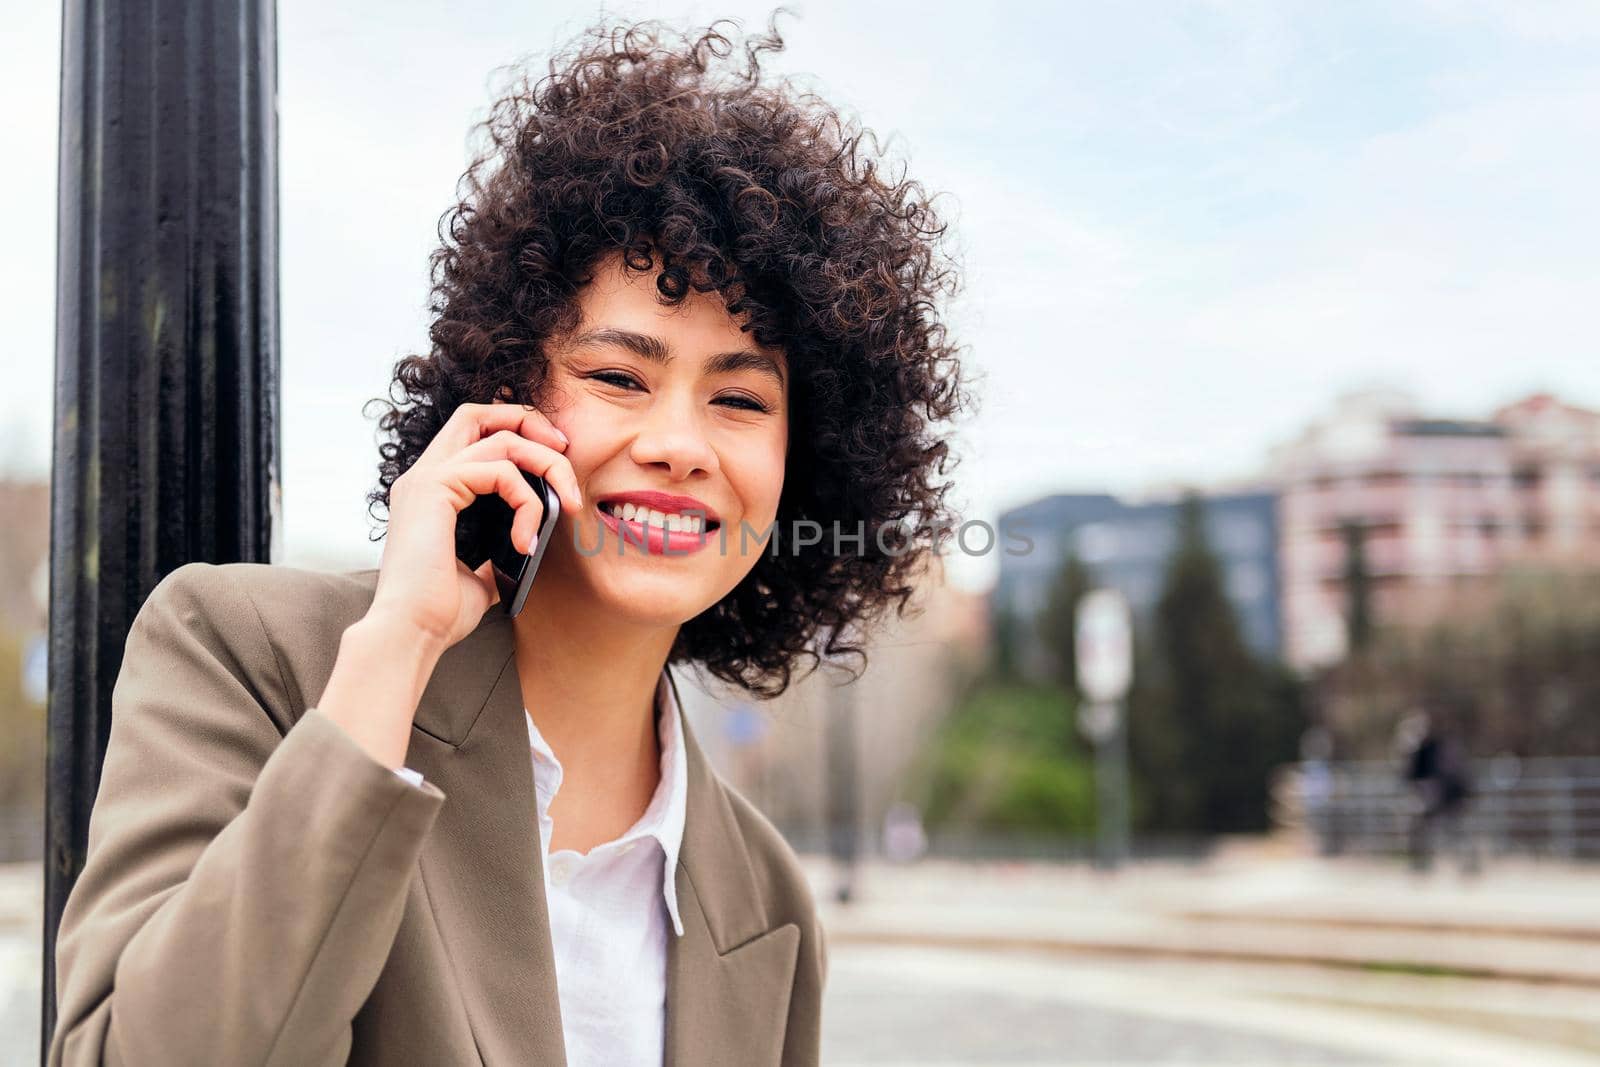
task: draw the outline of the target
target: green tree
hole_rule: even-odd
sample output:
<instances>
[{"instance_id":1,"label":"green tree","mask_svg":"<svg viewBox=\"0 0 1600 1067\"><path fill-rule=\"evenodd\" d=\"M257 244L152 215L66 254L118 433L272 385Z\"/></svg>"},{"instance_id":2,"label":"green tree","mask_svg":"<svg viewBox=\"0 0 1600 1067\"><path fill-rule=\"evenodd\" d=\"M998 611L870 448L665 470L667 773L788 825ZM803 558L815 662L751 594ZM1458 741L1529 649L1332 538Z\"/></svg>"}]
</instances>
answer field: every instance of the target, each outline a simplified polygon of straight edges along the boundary
<instances>
[{"instance_id":1,"label":"green tree","mask_svg":"<svg viewBox=\"0 0 1600 1067\"><path fill-rule=\"evenodd\" d=\"M1151 633L1136 667L1136 683L1129 702L1129 740L1136 823L1141 829L1181 833L1241 832L1266 829L1269 821L1269 778L1272 767L1294 758L1304 719L1302 694L1292 675L1281 667L1259 663L1246 645L1234 609L1226 594L1222 569L1206 538L1203 500L1191 491L1179 507L1177 545L1168 563Z\"/></svg>"},{"instance_id":2,"label":"green tree","mask_svg":"<svg viewBox=\"0 0 1600 1067\"><path fill-rule=\"evenodd\" d=\"M1018 674L1019 623L1015 612L1007 605L1000 605L995 608L992 618L993 640L990 672L995 678L1008 679L1015 678Z\"/></svg>"},{"instance_id":3,"label":"green tree","mask_svg":"<svg viewBox=\"0 0 1600 1067\"><path fill-rule=\"evenodd\" d=\"M1093 588L1093 574L1074 552L1069 552L1053 579L1047 594L1045 606L1038 620L1039 636L1051 659L1054 679L1069 692L1077 693L1076 650L1076 611L1083 596Z\"/></svg>"}]
</instances>

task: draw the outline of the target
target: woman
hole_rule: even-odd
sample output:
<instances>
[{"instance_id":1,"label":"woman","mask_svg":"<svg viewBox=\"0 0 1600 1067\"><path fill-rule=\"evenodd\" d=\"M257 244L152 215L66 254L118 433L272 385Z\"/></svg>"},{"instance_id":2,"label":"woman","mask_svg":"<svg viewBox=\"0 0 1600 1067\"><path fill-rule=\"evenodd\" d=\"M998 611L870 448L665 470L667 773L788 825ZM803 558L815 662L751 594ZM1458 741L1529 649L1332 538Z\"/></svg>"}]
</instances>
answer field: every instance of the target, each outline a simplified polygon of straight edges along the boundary
<instances>
[{"instance_id":1,"label":"woman","mask_svg":"<svg viewBox=\"0 0 1600 1067\"><path fill-rule=\"evenodd\" d=\"M783 692L794 669L855 648L847 636L906 597L930 546L905 531L944 523L946 446L934 432L963 402L954 352L932 310L955 274L935 252L940 228L913 183L886 181L821 102L760 83L758 53L783 47L772 27L730 81L710 74L732 45L715 27L672 48L656 23L620 32L593 30L550 76L499 101L436 256L432 351L399 363L375 502L387 506L387 538L378 570L328 575L278 566L186 564L156 586L129 633L86 865L61 920L53 1063L796 1064L817 1062L826 947L801 867L772 826L711 770L680 711L668 665L689 664L762 696ZM523 473L542 475L561 500L560 516L525 610L509 617L489 563L473 571L454 554L457 515L479 495L496 494L515 510L512 543L526 551L544 515Z\"/></svg>"}]
</instances>

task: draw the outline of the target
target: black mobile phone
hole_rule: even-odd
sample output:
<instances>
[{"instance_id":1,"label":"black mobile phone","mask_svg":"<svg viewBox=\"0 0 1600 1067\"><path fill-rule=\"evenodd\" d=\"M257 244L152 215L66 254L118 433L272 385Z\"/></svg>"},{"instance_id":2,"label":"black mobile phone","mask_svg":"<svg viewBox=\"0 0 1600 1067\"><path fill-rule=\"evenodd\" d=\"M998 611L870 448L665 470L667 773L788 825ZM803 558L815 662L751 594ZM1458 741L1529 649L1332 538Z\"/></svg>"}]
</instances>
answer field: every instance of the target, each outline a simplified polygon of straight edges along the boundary
<instances>
[{"instance_id":1,"label":"black mobile phone","mask_svg":"<svg viewBox=\"0 0 1600 1067\"><path fill-rule=\"evenodd\" d=\"M456 550L458 558L474 571L486 560L491 560L502 603L508 615L515 616L522 610L543 555L553 537L560 511L560 501L540 476L524 471L524 476L542 501L543 515L530 553L522 553L513 544L510 532L515 511L496 493L482 494L459 513L456 528Z\"/></svg>"}]
</instances>

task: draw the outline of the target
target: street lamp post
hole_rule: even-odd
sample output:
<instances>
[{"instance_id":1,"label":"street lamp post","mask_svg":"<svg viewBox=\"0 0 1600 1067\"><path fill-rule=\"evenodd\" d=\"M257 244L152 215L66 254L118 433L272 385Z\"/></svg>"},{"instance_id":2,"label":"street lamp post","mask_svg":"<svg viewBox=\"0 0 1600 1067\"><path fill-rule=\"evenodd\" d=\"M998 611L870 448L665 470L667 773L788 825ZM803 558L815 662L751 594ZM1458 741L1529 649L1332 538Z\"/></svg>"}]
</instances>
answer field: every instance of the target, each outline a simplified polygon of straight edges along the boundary
<instances>
[{"instance_id":1,"label":"street lamp post","mask_svg":"<svg viewBox=\"0 0 1600 1067\"><path fill-rule=\"evenodd\" d=\"M861 847L861 821L855 687L842 670L831 664L825 670L828 677L828 687L825 731L827 760L825 811L830 853L834 861L836 881L833 894L840 903L847 903L853 898Z\"/></svg>"},{"instance_id":2,"label":"street lamp post","mask_svg":"<svg viewBox=\"0 0 1600 1067\"><path fill-rule=\"evenodd\" d=\"M65 901L84 863L89 819L110 726L111 696L128 630L145 597L164 575L187 561L271 561L279 541L279 478L275 8L271 0L64 0L59 173L57 338L52 472L43 1011L44 1050L55 1025L55 938Z\"/></svg>"},{"instance_id":3,"label":"street lamp post","mask_svg":"<svg viewBox=\"0 0 1600 1067\"><path fill-rule=\"evenodd\" d=\"M1126 713L1123 709L1132 674L1132 622L1127 600L1113 588L1093 590L1080 600L1075 619L1075 657L1078 683L1083 700L1079 713L1079 727L1095 745L1095 767L1098 864L1112 870L1127 858L1131 840Z\"/></svg>"}]
</instances>

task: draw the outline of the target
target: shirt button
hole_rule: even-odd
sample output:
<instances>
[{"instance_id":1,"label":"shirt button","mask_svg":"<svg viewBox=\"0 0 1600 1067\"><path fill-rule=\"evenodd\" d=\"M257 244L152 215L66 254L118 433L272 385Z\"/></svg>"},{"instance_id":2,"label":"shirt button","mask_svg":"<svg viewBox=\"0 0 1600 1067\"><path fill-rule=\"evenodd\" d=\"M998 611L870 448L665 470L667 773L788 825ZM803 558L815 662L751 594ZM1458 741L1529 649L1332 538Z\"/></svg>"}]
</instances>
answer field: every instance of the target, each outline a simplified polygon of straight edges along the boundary
<instances>
[{"instance_id":1,"label":"shirt button","mask_svg":"<svg viewBox=\"0 0 1600 1067\"><path fill-rule=\"evenodd\" d=\"M636 843L631 841L622 845L619 850L619 854L625 854L634 848Z\"/></svg>"},{"instance_id":2,"label":"shirt button","mask_svg":"<svg viewBox=\"0 0 1600 1067\"><path fill-rule=\"evenodd\" d=\"M565 859L559 858L551 862L551 879L554 884L560 885L566 882L571 872L570 862Z\"/></svg>"}]
</instances>

